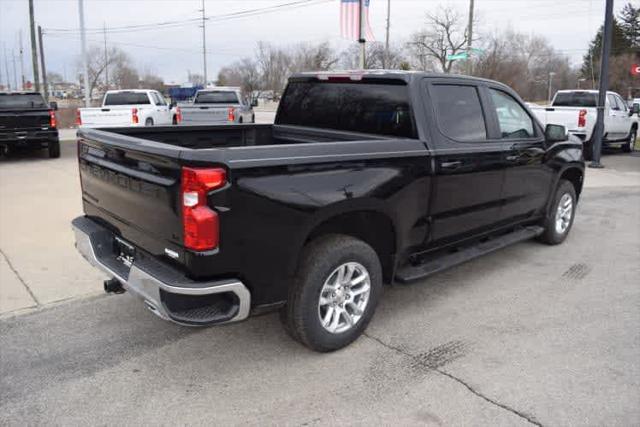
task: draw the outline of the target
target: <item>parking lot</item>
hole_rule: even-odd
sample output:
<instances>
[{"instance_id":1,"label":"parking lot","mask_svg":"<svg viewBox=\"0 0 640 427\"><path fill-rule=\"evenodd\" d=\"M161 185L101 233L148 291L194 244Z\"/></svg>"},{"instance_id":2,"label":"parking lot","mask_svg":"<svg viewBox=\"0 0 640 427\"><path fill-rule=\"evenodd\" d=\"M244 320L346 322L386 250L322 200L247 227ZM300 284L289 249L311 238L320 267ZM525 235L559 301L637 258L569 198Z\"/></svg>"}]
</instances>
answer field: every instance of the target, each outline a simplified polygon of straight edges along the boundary
<instances>
[{"instance_id":1,"label":"parking lot","mask_svg":"<svg viewBox=\"0 0 640 427\"><path fill-rule=\"evenodd\" d=\"M101 293L103 277L75 252L69 221L82 212L74 141L62 142L62 158L50 161L44 154L20 154L0 161L0 308L0 425L60 424L65 425L110 424L252 424L320 425L325 424L527 425L633 425L640 419L640 213L640 151L630 156L612 152L603 157L606 170L589 169L573 232L562 246L548 247L533 241L522 243L408 286L387 287L377 312L365 335L349 348L330 354L316 354L290 340L281 327L276 313L224 327L197 329L184 328L159 320L130 295L108 296Z\"/></svg>"}]
</instances>

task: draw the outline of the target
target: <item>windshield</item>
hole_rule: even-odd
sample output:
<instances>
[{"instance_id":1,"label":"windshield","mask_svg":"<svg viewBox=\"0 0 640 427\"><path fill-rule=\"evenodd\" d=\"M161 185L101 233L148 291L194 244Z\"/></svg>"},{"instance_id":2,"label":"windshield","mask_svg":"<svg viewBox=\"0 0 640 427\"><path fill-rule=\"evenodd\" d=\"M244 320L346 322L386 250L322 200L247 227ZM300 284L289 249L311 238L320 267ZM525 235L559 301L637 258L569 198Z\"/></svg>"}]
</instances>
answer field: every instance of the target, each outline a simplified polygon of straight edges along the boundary
<instances>
[{"instance_id":1,"label":"windshield","mask_svg":"<svg viewBox=\"0 0 640 427\"><path fill-rule=\"evenodd\" d=\"M399 80L389 80L357 82L348 81L323 82L313 81L293 81L288 85L279 107L277 124L284 124L332 129L346 131L416 138L409 102L408 88L405 83Z\"/></svg>"},{"instance_id":2,"label":"windshield","mask_svg":"<svg viewBox=\"0 0 640 427\"><path fill-rule=\"evenodd\" d=\"M596 107L597 103L597 94L588 92L561 92L557 93L552 105L555 106L580 107Z\"/></svg>"},{"instance_id":3,"label":"windshield","mask_svg":"<svg viewBox=\"0 0 640 427\"><path fill-rule=\"evenodd\" d=\"M48 107L43 98L40 94L2 94L0 97L0 109L10 109L33 108L46 108Z\"/></svg>"},{"instance_id":4,"label":"windshield","mask_svg":"<svg viewBox=\"0 0 640 427\"><path fill-rule=\"evenodd\" d=\"M133 92L120 92L118 93L110 93L106 95L104 103L105 106L114 105L137 105L144 104L142 105L151 104L147 93Z\"/></svg>"},{"instance_id":5,"label":"windshield","mask_svg":"<svg viewBox=\"0 0 640 427\"><path fill-rule=\"evenodd\" d=\"M227 91L210 91L206 92L199 92L196 96L194 103L207 104L235 104L239 103L237 95L235 92Z\"/></svg>"}]
</instances>

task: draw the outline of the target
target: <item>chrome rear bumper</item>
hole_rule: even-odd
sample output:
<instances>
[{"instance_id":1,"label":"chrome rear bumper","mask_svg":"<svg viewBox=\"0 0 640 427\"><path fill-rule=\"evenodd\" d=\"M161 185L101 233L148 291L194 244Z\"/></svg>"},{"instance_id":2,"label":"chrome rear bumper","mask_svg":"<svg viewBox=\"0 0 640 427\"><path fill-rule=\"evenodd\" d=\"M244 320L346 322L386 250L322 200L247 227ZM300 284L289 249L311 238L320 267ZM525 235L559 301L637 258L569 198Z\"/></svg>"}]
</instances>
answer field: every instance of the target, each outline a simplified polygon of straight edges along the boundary
<instances>
[{"instance_id":1,"label":"chrome rear bumper","mask_svg":"<svg viewBox=\"0 0 640 427\"><path fill-rule=\"evenodd\" d=\"M128 266L117 258L114 248L115 234L86 217L78 217L72 221L77 250L92 265L120 281L125 289L142 298L149 309L161 318L177 323L190 326L212 325L239 321L248 317L250 310L251 295L243 283L237 280L224 280L205 282L195 282L171 267L149 256L144 257L140 260L136 259Z\"/></svg>"}]
</instances>

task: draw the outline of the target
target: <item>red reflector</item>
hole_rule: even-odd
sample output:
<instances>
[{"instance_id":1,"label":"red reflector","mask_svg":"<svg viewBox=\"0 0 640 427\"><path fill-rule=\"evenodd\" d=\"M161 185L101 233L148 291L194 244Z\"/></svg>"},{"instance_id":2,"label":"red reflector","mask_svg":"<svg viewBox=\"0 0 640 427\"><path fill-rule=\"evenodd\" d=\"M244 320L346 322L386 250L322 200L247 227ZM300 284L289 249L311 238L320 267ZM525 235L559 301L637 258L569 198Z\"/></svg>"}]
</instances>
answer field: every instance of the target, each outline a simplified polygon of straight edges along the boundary
<instances>
[{"instance_id":1,"label":"red reflector","mask_svg":"<svg viewBox=\"0 0 640 427\"><path fill-rule=\"evenodd\" d=\"M49 110L50 120L50 127L55 128L57 127L57 124L55 112L54 110Z\"/></svg>"},{"instance_id":2,"label":"red reflector","mask_svg":"<svg viewBox=\"0 0 640 427\"><path fill-rule=\"evenodd\" d=\"M182 121L182 115L180 107L176 107L176 123L181 123Z\"/></svg>"},{"instance_id":3,"label":"red reflector","mask_svg":"<svg viewBox=\"0 0 640 427\"><path fill-rule=\"evenodd\" d=\"M226 183L226 173L224 169L216 168L195 168L183 167L181 184L182 202L184 244L186 248L199 251L210 250L218 247L219 237L219 230L218 213L207 206L207 193L215 189L220 188Z\"/></svg>"},{"instance_id":4,"label":"red reflector","mask_svg":"<svg viewBox=\"0 0 640 427\"><path fill-rule=\"evenodd\" d=\"M138 113L138 109L136 108L132 108L132 123L134 124L138 124L139 122Z\"/></svg>"},{"instance_id":5,"label":"red reflector","mask_svg":"<svg viewBox=\"0 0 640 427\"><path fill-rule=\"evenodd\" d=\"M235 122L235 108L233 107L229 107L228 112L228 121L231 122Z\"/></svg>"},{"instance_id":6,"label":"red reflector","mask_svg":"<svg viewBox=\"0 0 640 427\"><path fill-rule=\"evenodd\" d=\"M586 109L582 109L579 111L578 122L578 127L585 127L586 125L586 119L587 111Z\"/></svg>"},{"instance_id":7,"label":"red reflector","mask_svg":"<svg viewBox=\"0 0 640 427\"><path fill-rule=\"evenodd\" d=\"M81 126L82 124L81 114L80 109L77 109L76 112L76 125Z\"/></svg>"}]
</instances>

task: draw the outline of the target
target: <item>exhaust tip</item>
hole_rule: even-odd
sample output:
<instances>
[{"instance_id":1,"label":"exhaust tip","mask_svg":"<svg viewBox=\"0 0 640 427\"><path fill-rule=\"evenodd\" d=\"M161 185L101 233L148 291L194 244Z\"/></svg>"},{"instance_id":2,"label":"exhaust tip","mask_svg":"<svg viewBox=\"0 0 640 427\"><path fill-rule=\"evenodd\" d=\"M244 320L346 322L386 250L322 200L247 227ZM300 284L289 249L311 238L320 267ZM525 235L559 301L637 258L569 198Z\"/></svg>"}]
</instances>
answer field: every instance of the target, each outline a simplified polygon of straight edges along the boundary
<instances>
[{"instance_id":1,"label":"exhaust tip","mask_svg":"<svg viewBox=\"0 0 640 427\"><path fill-rule=\"evenodd\" d=\"M105 292L107 293L111 293L120 294L125 292L124 288L119 280L115 278L110 278L112 279L105 280L103 283L103 287Z\"/></svg>"}]
</instances>

